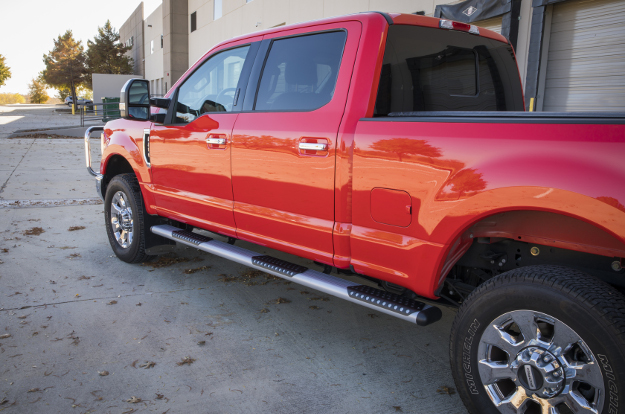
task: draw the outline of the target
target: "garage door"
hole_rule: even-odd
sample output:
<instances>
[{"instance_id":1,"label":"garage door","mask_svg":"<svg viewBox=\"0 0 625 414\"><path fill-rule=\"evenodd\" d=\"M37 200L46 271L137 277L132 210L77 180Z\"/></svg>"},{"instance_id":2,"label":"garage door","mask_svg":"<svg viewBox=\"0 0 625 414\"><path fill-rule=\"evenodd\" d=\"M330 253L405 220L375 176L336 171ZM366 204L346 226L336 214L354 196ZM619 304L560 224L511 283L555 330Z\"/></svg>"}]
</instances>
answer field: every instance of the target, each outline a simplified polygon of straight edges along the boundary
<instances>
[{"instance_id":1,"label":"garage door","mask_svg":"<svg viewBox=\"0 0 625 414\"><path fill-rule=\"evenodd\" d=\"M625 0L570 0L560 3L554 4L551 25L551 33L548 48L543 109L545 111L625 111Z\"/></svg>"},{"instance_id":2,"label":"garage door","mask_svg":"<svg viewBox=\"0 0 625 414\"><path fill-rule=\"evenodd\" d=\"M499 33L501 33L502 21L502 16L491 18L489 19L478 21L471 24Z\"/></svg>"}]
</instances>

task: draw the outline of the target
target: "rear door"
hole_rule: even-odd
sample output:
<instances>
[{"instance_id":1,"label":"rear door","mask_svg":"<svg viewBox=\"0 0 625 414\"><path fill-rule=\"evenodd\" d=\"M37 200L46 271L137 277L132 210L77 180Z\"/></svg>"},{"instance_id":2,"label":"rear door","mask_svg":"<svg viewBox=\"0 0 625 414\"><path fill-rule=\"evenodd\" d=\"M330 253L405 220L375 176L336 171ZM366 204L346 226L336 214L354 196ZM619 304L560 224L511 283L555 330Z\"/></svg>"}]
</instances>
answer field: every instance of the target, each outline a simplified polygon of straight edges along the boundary
<instances>
[{"instance_id":1,"label":"rear door","mask_svg":"<svg viewBox=\"0 0 625 414\"><path fill-rule=\"evenodd\" d=\"M233 236L235 232L231 178L231 133L242 104L244 90L259 43L248 42L216 51L201 64L177 87L168 115L168 120L162 125L154 125L150 138L150 153L155 199L159 214L210 230Z\"/></svg>"},{"instance_id":2,"label":"rear door","mask_svg":"<svg viewBox=\"0 0 625 414\"><path fill-rule=\"evenodd\" d=\"M233 132L232 155L232 182L235 202L234 209L238 237L332 265L333 248L335 148L338 129L344 112L350 80L361 31L360 22L343 22L281 32L265 36L253 69L245 100L243 111L238 118Z\"/></svg>"}]
</instances>

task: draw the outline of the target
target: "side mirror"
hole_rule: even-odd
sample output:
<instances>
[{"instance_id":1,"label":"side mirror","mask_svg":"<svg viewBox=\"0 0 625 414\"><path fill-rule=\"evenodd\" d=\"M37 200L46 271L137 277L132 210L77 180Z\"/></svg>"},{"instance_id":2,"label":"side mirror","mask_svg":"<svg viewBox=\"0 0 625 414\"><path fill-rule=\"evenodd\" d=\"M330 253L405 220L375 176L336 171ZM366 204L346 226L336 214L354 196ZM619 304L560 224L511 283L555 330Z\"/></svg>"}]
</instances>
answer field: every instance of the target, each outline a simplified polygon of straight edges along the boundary
<instances>
[{"instance_id":1,"label":"side mirror","mask_svg":"<svg viewBox=\"0 0 625 414\"><path fill-rule=\"evenodd\" d=\"M150 102L149 81L147 80L134 78L127 81L122 88L121 91L119 107L122 119L137 120L145 121L150 119Z\"/></svg>"}]
</instances>

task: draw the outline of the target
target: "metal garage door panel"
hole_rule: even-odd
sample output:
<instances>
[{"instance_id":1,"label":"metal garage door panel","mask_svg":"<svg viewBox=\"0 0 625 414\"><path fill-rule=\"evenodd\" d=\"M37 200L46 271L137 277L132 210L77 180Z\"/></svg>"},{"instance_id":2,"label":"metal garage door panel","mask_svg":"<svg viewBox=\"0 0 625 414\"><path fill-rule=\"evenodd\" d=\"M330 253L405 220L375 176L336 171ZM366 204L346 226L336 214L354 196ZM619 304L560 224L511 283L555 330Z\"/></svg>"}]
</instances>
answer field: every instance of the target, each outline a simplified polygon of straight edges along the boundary
<instances>
[{"instance_id":1,"label":"metal garage door panel","mask_svg":"<svg viewBox=\"0 0 625 414\"><path fill-rule=\"evenodd\" d=\"M554 4L547 63L543 110L548 111L625 111L625 2L621 0L571 0Z\"/></svg>"},{"instance_id":2,"label":"metal garage door panel","mask_svg":"<svg viewBox=\"0 0 625 414\"><path fill-rule=\"evenodd\" d=\"M488 19L479 21L472 23L473 24L482 28L484 28L495 32L501 34L502 20L502 16L492 18Z\"/></svg>"}]
</instances>

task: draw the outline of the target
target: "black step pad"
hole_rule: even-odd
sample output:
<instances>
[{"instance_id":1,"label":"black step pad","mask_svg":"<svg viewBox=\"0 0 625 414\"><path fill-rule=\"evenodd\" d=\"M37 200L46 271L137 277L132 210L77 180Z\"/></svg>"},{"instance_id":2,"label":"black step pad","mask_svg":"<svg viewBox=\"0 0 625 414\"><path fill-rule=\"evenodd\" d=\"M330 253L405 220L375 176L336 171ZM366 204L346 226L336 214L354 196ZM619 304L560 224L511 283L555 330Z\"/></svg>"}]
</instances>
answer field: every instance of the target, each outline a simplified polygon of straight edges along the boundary
<instances>
[{"instance_id":1,"label":"black step pad","mask_svg":"<svg viewBox=\"0 0 625 414\"><path fill-rule=\"evenodd\" d=\"M256 265L282 274L290 277L304 272L309 269L306 267L291 263L280 259L265 255L261 256L256 256L252 257L252 263Z\"/></svg>"},{"instance_id":2,"label":"black step pad","mask_svg":"<svg viewBox=\"0 0 625 414\"><path fill-rule=\"evenodd\" d=\"M213 240L212 238L208 237L186 230L180 230L172 232L172 236L175 238L190 242L196 245Z\"/></svg>"},{"instance_id":3,"label":"black step pad","mask_svg":"<svg viewBox=\"0 0 625 414\"><path fill-rule=\"evenodd\" d=\"M358 285L356 286L351 286L347 288L349 296L364 302L370 303L381 308L384 308L403 315L409 315L415 312L423 310L425 304L421 302L416 301L391 293L363 285Z\"/></svg>"}]
</instances>

